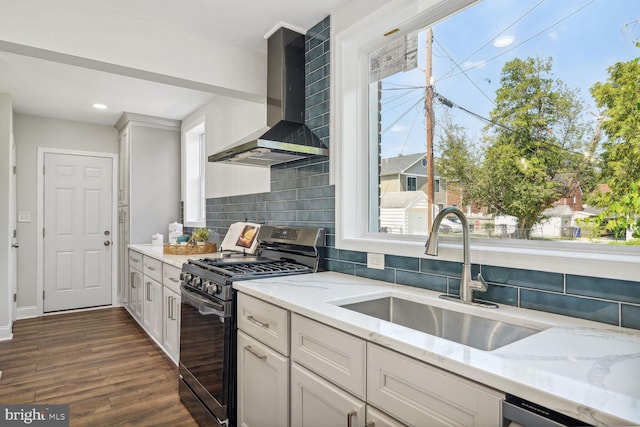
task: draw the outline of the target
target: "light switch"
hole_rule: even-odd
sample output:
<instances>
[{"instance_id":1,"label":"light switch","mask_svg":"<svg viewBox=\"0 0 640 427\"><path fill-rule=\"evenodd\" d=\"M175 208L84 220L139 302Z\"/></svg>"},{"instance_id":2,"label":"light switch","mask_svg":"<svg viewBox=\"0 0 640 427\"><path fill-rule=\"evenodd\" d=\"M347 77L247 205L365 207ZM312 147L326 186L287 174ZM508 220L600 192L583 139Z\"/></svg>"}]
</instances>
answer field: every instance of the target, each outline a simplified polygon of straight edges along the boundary
<instances>
[{"instance_id":1,"label":"light switch","mask_svg":"<svg viewBox=\"0 0 640 427\"><path fill-rule=\"evenodd\" d=\"M18 214L18 219L17 219L19 223L27 223L31 222L31 212L29 211L19 211Z\"/></svg>"}]
</instances>

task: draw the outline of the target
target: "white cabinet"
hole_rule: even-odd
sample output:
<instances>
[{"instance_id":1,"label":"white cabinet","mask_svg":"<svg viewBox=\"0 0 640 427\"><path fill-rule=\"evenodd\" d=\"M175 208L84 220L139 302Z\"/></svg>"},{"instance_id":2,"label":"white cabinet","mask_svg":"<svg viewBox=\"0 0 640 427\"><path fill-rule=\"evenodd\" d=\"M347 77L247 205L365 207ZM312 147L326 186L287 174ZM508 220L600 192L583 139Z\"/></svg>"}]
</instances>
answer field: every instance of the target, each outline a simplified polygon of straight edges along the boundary
<instances>
[{"instance_id":1,"label":"white cabinet","mask_svg":"<svg viewBox=\"0 0 640 427\"><path fill-rule=\"evenodd\" d=\"M127 280L129 291L127 298L128 302L125 306L134 319L142 326L145 331L164 351L177 365L179 358L180 316L181 299L180 294L180 269L168 263L164 263L158 259L142 254L129 248L128 253L129 275Z\"/></svg>"},{"instance_id":2,"label":"white cabinet","mask_svg":"<svg viewBox=\"0 0 640 427\"><path fill-rule=\"evenodd\" d=\"M241 331L238 331L238 367L237 371L238 395L238 407L237 414L239 426L248 427L283 427L288 425L289 376L288 371L289 359Z\"/></svg>"},{"instance_id":3,"label":"white cabinet","mask_svg":"<svg viewBox=\"0 0 640 427\"><path fill-rule=\"evenodd\" d=\"M500 393L419 361L369 342L367 350L367 401L408 425L450 426L454 425L473 426L501 426L501 404L504 396Z\"/></svg>"},{"instance_id":4,"label":"white cabinet","mask_svg":"<svg viewBox=\"0 0 640 427\"><path fill-rule=\"evenodd\" d=\"M291 314L291 347L292 359L335 384L345 389L359 398L365 401L366 351L366 341L312 320L295 314Z\"/></svg>"},{"instance_id":5,"label":"white cabinet","mask_svg":"<svg viewBox=\"0 0 640 427\"><path fill-rule=\"evenodd\" d=\"M149 276L145 275L144 278L144 290L143 313L143 326L147 333L159 344L161 344L162 338L162 331L163 319L162 304L163 300L162 291L162 285Z\"/></svg>"},{"instance_id":6,"label":"white cabinet","mask_svg":"<svg viewBox=\"0 0 640 427\"><path fill-rule=\"evenodd\" d=\"M163 268L163 333L162 346L171 359L177 364L179 360L180 312L181 303L180 288L179 290L180 282L179 277L181 269L164 263Z\"/></svg>"},{"instance_id":7,"label":"white cabinet","mask_svg":"<svg viewBox=\"0 0 640 427\"><path fill-rule=\"evenodd\" d=\"M363 427L365 423L365 403L318 376L310 372L295 362L292 362L291 371L291 427L313 427L342 426Z\"/></svg>"},{"instance_id":8,"label":"white cabinet","mask_svg":"<svg viewBox=\"0 0 640 427\"><path fill-rule=\"evenodd\" d=\"M118 267L120 283L118 287L120 303L126 306L128 294L128 263L127 250L129 244L150 243L153 233L163 233L164 241L168 241L168 224L180 219L180 121L128 113L124 113L114 126L120 133L118 195L119 222L118 226L119 248Z\"/></svg>"},{"instance_id":9,"label":"white cabinet","mask_svg":"<svg viewBox=\"0 0 640 427\"><path fill-rule=\"evenodd\" d=\"M238 365L237 390L237 426L256 427L264 426L285 427L289 425L289 315L288 311L239 292L237 300L237 320L238 324L237 361Z\"/></svg>"},{"instance_id":10,"label":"white cabinet","mask_svg":"<svg viewBox=\"0 0 640 427\"><path fill-rule=\"evenodd\" d=\"M128 251L128 257L129 273L127 282L128 286L128 301L126 306L131 315L142 325L143 301L143 278L142 267L143 258L142 254L134 251Z\"/></svg>"}]
</instances>

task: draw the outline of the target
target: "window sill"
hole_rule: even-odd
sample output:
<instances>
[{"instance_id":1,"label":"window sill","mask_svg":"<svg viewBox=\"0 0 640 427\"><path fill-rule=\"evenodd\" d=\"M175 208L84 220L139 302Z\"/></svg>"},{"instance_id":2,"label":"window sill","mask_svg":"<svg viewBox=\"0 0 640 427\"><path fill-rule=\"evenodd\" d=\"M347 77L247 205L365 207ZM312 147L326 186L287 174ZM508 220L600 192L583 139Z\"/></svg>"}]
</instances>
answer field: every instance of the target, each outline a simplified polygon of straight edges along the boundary
<instances>
[{"instance_id":1,"label":"window sill","mask_svg":"<svg viewBox=\"0 0 640 427\"><path fill-rule=\"evenodd\" d=\"M572 243L563 244L555 242L551 245L544 242L517 241L505 247L504 243L483 239L472 239L470 248L471 262L477 264L560 273L625 280L637 280L637 267L640 263L640 254L637 247L622 247L614 249L607 248L606 253L602 253L602 248L595 245ZM336 235L336 248L340 249L400 256L448 261L462 262L462 245L461 238L441 237L438 257L432 257L424 254L426 238L421 240L413 236L371 236L359 238L353 237L341 238Z\"/></svg>"}]
</instances>

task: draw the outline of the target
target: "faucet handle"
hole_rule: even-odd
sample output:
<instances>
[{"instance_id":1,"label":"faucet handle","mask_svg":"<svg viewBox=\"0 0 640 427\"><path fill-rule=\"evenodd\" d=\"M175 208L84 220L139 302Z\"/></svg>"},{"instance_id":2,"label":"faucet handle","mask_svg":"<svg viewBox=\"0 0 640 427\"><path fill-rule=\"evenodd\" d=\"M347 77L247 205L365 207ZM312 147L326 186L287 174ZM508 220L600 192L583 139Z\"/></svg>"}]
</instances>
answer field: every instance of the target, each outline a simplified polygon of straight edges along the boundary
<instances>
[{"instance_id":1,"label":"faucet handle","mask_svg":"<svg viewBox=\"0 0 640 427\"><path fill-rule=\"evenodd\" d=\"M477 277L478 278L477 282L476 280L471 280L470 286L473 290L481 292L486 292L488 289L488 285L486 281L481 274L480 272Z\"/></svg>"}]
</instances>

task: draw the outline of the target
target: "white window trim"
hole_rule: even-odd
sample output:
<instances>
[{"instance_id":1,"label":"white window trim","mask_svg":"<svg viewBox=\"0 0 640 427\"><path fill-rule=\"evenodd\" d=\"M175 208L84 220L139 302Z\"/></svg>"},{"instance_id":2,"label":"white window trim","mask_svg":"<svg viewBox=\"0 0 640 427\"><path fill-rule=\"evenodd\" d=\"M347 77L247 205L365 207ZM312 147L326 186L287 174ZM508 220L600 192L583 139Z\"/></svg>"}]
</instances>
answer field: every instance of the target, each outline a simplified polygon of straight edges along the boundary
<instances>
[{"instance_id":1,"label":"white window trim","mask_svg":"<svg viewBox=\"0 0 640 427\"><path fill-rule=\"evenodd\" d=\"M338 16L332 22L331 85L331 107L332 179L336 189L336 248L341 249L422 258L432 258L423 254L426 237L381 234L368 232L368 177L369 171L368 128L368 110L367 52L377 45L421 28L430 22L434 23L456 11L472 5L476 0L395 0L385 3L366 17L354 14L350 17ZM637 281L637 269L640 264L640 247L607 247L604 254L602 246L567 242L535 242L531 241L474 239L471 244L471 262L480 264ZM462 255L460 240L442 238L439 260L461 261ZM386 40L383 34L395 28L400 30ZM353 23L344 25L349 19Z\"/></svg>"},{"instance_id":2,"label":"white window trim","mask_svg":"<svg viewBox=\"0 0 640 427\"><path fill-rule=\"evenodd\" d=\"M184 212L184 227L206 227L206 213L199 221L187 221L186 216L187 202L186 204L187 194L187 171L188 169L186 163L187 135L200 127L202 127L204 131L205 121L205 116L200 116L186 124L183 124L181 134L181 190ZM204 175L206 175L206 171L205 164L206 164L205 153L201 153L201 167ZM202 179L200 184L204 187L206 179ZM202 193L204 196L204 188L202 188ZM202 202L206 204L206 198Z\"/></svg>"}]
</instances>

